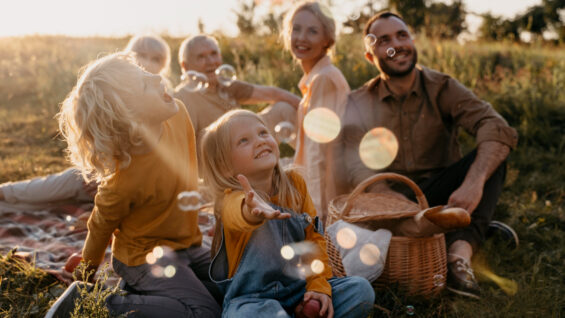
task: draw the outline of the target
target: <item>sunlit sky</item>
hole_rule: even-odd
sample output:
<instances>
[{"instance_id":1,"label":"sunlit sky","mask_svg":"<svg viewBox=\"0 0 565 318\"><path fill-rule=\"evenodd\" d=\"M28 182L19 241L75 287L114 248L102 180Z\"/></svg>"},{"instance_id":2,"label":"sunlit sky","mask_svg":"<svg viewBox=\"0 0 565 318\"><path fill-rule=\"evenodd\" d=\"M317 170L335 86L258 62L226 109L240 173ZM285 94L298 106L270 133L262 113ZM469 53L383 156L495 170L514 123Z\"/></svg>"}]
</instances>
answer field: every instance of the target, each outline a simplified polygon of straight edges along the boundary
<instances>
[{"instance_id":1,"label":"sunlit sky","mask_svg":"<svg viewBox=\"0 0 565 318\"><path fill-rule=\"evenodd\" d=\"M0 36L14 36L34 34L62 34L76 36L89 36L93 35L110 36L120 36L143 33L167 34L183 37L198 32L197 23L199 16L204 23L206 33L220 30L229 35L237 35L236 16L233 11L239 4L239 0L72 0L0 0ZM505 17L512 17L516 14L524 12L530 6L541 3L541 0L464 0L467 9L475 14L488 12ZM359 9L366 0L332 0L335 5L333 11L337 20L342 20L350 14ZM258 14L268 12L271 1L288 2L279 0L255 0L259 3ZM480 18L469 16L467 22L471 30L476 29Z\"/></svg>"}]
</instances>

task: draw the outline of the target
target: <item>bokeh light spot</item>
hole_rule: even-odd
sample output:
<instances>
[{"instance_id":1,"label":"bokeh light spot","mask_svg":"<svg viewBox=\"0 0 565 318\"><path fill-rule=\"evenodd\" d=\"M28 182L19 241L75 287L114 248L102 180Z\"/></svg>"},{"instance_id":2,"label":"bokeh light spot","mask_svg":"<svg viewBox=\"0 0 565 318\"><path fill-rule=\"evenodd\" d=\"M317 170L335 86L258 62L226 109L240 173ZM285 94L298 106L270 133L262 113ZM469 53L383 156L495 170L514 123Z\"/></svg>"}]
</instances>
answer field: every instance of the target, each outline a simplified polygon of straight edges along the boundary
<instances>
[{"instance_id":1,"label":"bokeh light spot","mask_svg":"<svg viewBox=\"0 0 565 318\"><path fill-rule=\"evenodd\" d=\"M281 248L281 254L284 259L289 260L293 258L295 254L294 250L291 246L287 245L286 245Z\"/></svg>"},{"instance_id":2,"label":"bokeh light spot","mask_svg":"<svg viewBox=\"0 0 565 318\"><path fill-rule=\"evenodd\" d=\"M164 271L164 276L168 278L172 278L176 273L176 269L175 266L171 265L169 265L165 267L163 273Z\"/></svg>"},{"instance_id":3,"label":"bokeh light spot","mask_svg":"<svg viewBox=\"0 0 565 318\"><path fill-rule=\"evenodd\" d=\"M360 251L360 259L362 263L368 266L370 266L375 265L378 261L380 257L380 251L379 249L376 245L369 243L363 246Z\"/></svg>"},{"instance_id":4,"label":"bokeh light spot","mask_svg":"<svg viewBox=\"0 0 565 318\"><path fill-rule=\"evenodd\" d=\"M153 254L157 260L162 257L163 257L164 253L164 249L160 246L155 246L153 250Z\"/></svg>"},{"instance_id":5,"label":"bokeh light spot","mask_svg":"<svg viewBox=\"0 0 565 318\"><path fill-rule=\"evenodd\" d=\"M385 168L393 162L398 152L398 142L394 134L388 128L378 127L368 131L362 139L359 146L359 154L362 161L369 168L376 170Z\"/></svg>"},{"instance_id":6,"label":"bokeh light spot","mask_svg":"<svg viewBox=\"0 0 565 318\"><path fill-rule=\"evenodd\" d=\"M305 115L303 123L303 127L306 135L315 142L322 143L327 143L335 139L339 134L341 127L341 123L337 114L328 108L320 107L312 110Z\"/></svg>"},{"instance_id":7,"label":"bokeh light spot","mask_svg":"<svg viewBox=\"0 0 565 318\"><path fill-rule=\"evenodd\" d=\"M146 255L146 262L151 265L155 264L157 260L157 259L153 253L151 252Z\"/></svg>"},{"instance_id":8,"label":"bokeh light spot","mask_svg":"<svg viewBox=\"0 0 565 318\"><path fill-rule=\"evenodd\" d=\"M350 228L346 227L344 227L337 232L336 236L336 240L339 245L340 246L345 249L350 249L354 247L356 243L357 239L356 233Z\"/></svg>"},{"instance_id":9,"label":"bokeh light spot","mask_svg":"<svg viewBox=\"0 0 565 318\"><path fill-rule=\"evenodd\" d=\"M318 274L322 273L325 267L322 261L316 259L312 261L311 265L311 269L314 274Z\"/></svg>"}]
</instances>

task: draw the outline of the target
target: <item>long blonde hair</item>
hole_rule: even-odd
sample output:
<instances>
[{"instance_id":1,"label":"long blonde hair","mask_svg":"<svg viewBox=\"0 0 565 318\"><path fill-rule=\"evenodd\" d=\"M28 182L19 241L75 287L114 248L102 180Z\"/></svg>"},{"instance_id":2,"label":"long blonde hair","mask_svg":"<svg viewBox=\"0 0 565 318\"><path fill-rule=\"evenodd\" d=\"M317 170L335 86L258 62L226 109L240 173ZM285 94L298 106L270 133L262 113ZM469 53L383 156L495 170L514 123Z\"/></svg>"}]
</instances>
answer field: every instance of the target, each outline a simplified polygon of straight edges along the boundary
<instances>
[{"instance_id":1,"label":"long blonde hair","mask_svg":"<svg viewBox=\"0 0 565 318\"><path fill-rule=\"evenodd\" d=\"M203 176L205 183L209 188L214 199L214 213L217 221L212 250L215 253L219 247L219 240L221 225L221 216L222 202L225 189L242 190L241 186L233 172L233 166L231 160L231 155L230 130L233 119L240 118L251 118L255 119L267 127L266 123L255 113L247 110L237 109L226 113L209 126L206 129L201 140L201 151L203 163ZM278 160L273 170L272 185L273 193L277 195L279 205L290 209L298 212L301 208L303 197L293 184L291 180L283 170ZM257 192L265 201L270 201L269 194Z\"/></svg>"},{"instance_id":2,"label":"long blonde hair","mask_svg":"<svg viewBox=\"0 0 565 318\"><path fill-rule=\"evenodd\" d=\"M283 21L283 30L281 34L285 49L292 53L291 46L291 35L293 27L293 19L298 12L305 10L313 14L319 20L323 27L324 33L329 42L328 46L326 49L326 53L331 53L331 49L336 41L336 24L329 8L321 3L313 1L303 1L294 5L285 15Z\"/></svg>"},{"instance_id":3,"label":"long blonde hair","mask_svg":"<svg viewBox=\"0 0 565 318\"><path fill-rule=\"evenodd\" d=\"M113 174L119 169L129 166L131 159L130 148L142 144L141 126L136 120L131 108L127 105L123 98L129 96L128 88L139 83L143 72L136 64L132 56L124 53L115 53L94 61L83 69L76 85L62 103L60 111L56 116L58 120L60 132L67 142L67 157L76 167L80 169L84 178L89 181L94 179L100 181Z\"/></svg>"}]
</instances>

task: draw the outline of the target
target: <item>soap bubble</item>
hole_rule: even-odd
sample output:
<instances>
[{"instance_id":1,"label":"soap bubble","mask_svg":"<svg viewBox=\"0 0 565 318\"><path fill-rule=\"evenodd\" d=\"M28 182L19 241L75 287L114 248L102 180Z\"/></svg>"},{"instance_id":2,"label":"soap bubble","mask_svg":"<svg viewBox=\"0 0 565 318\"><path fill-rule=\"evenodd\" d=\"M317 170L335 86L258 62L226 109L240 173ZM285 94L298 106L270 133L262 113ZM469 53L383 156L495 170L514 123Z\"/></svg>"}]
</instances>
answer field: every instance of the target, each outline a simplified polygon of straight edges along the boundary
<instances>
[{"instance_id":1,"label":"soap bubble","mask_svg":"<svg viewBox=\"0 0 565 318\"><path fill-rule=\"evenodd\" d=\"M201 198L200 194L196 191L184 191L180 193L179 193L177 197L178 206L180 210L185 211L196 211L200 209L201 205Z\"/></svg>"},{"instance_id":2,"label":"soap bubble","mask_svg":"<svg viewBox=\"0 0 565 318\"><path fill-rule=\"evenodd\" d=\"M391 58L395 56L396 52L396 50L394 48L390 47L388 48L387 48L386 52L387 56Z\"/></svg>"},{"instance_id":3,"label":"soap bubble","mask_svg":"<svg viewBox=\"0 0 565 318\"><path fill-rule=\"evenodd\" d=\"M414 315L415 311L415 310L414 306L410 305L407 305L406 308L406 314L411 316Z\"/></svg>"},{"instance_id":4,"label":"soap bubble","mask_svg":"<svg viewBox=\"0 0 565 318\"><path fill-rule=\"evenodd\" d=\"M437 287L443 287L444 285L444 276L440 274L435 274L433 278L434 286Z\"/></svg>"},{"instance_id":5,"label":"soap bubble","mask_svg":"<svg viewBox=\"0 0 565 318\"><path fill-rule=\"evenodd\" d=\"M398 142L394 134L386 128L380 127L369 130L362 139L359 146L359 154L362 162L368 167L375 170L382 169L390 165L394 160L398 151Z\"/></svg>"},{"instance_id":6,"label":"soap bubble","mask_svg":"<svg viewBox=\"0 0 565 318\"><path fill-rule=\"evenodd\" d=\"M351 12L348 17L350 21L351 20L354 21L359 19L360 17L360 13L357 11L353 11L355 12Z\"/></svg>"},{"instance_id":7,"label":"soap bubble","mask_svg":"<svg viewBox=\"0 0 565 318\"><path fill-rule=\"evenodd\" d=\"M328 108L322 107L318 107L308 112L304 117L303 126L305 134L314 141L320 143L327 143L335 139L339 134L341 127L341 123L339 118L335 112Z\"/></svg>"},{"instance_id":8,"label":"soap bubble","mask_svg":"<svg viewBox=\"0 0 565 318\"><path fill-rule=\"evenodd\" d=\"M364 39L364 42L367 48L370 48L374 47L377 42L377 39L375 35L371 34L367 34Z\"/></svg>"},{"instance_id":9,"label":"soap bubble","mask_svg":"<svg viewBox=\"0 0 565 318\"><path fill-rule=\"evenodd\" d=\"M280 141L288 144L294 141L296 137L296 133L294 125L292 123L285 121L278 123L274 128L275 135L276 139Z\"/></svg>"},{"instance_id":10,"label":"soap bubble","mask_svg":"<svg viewBox=\"0 0 565 318\"><path fill-rule=\"evenodd\" d=\"M339 245L340 246L345 249L349 249L354 247L356 243L357 239L356 233L350 228L346 227L344 227L339 230L336 235L336 240Z\"/></svg>"},{"instance_id":11,"label":"soap bubble","mask_svg":"<svg viewBox=\"0 0 565 318\"><path fill-rule=\"evenodd\" d=\"M197 92L205 90L209 85L207 76L205 74L195 71L187 71L181 75L181 79L184 88L190 90L188 91Z\"/></svg>"},{"instance_id":12,"label":"soap bubble","mask_svg":"<svg viewBox=\"0 0 565 318\"><path fill-rule=\"evenodd\" d=\"M223 64L216 69L215 72L218 82L222 85L226 87L229 87L236 79L236 71L234 67L228 64Z\"/></svg>"}]
</instances>

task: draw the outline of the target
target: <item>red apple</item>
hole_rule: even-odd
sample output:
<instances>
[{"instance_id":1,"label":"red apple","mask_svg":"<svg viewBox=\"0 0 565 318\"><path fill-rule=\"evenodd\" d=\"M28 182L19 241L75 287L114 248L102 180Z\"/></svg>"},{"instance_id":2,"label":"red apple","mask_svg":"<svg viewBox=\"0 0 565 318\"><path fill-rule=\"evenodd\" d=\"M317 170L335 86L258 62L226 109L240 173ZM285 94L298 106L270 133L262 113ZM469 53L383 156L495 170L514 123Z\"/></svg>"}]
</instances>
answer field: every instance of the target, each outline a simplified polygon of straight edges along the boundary
<instances>
[{"instance_id":1,"label":"red apple","mask_svg":"<svg viewBox=\"0 0 565 318\"><path fill-rule=\"evenodd\" d=\"M78 265L82 259L81 253L73 253L67 260L64 267L65 271L70 272L68 273L73 273L75 269Z\"/></svg>"},{"instance_id":2,"label":"red apple","mask_svg":"<svg viewBox=\"0 0 565 318\"><path fill-rule=\"evenodd\" d=\"M301 304L302 308L299 313L296 314L296 317L313 318L323 318L327 317L327 311L322 317L320 314L321 305L319 301L314 299L311 299Z\"/></svg>"}]
</instances>

